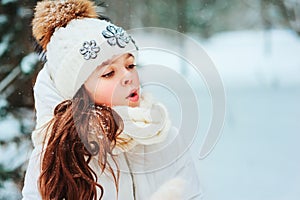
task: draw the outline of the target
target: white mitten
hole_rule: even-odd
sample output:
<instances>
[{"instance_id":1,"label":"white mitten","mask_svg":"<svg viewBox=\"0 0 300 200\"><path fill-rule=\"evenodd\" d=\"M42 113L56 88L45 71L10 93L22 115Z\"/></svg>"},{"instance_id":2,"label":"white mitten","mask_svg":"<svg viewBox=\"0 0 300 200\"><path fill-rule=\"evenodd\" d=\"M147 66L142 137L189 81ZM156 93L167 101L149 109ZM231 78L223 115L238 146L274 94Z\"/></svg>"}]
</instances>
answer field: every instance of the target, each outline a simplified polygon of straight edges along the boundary
<instances>
[{"instance_id":1,"label":"white mitten","mask_svg":"<svg viewBox=\"0 0 300 200\"><path fill-rule=\"evenodd\" d=\"M165 183L151 196L150 200L182 200L183 198L183 194L185 183L185 182L183 179L179 178L174 178Z\"/></svg>"}]
</instances>

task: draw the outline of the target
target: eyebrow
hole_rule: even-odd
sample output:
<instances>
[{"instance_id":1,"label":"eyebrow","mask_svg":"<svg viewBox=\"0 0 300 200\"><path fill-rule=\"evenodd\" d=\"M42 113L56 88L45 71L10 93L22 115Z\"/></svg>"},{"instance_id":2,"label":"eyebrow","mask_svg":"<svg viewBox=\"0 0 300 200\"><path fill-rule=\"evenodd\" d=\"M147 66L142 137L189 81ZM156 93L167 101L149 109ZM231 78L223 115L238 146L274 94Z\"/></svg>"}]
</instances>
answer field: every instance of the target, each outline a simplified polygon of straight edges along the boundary
<instances>
[{"instance_id":1,"label":"eyebrow","mask_svg":"<svg viewBox=\"0 0 300 200\"><path fill-rule=\"evenodd\" d=\"M101 67L109 65L112 63L111 59L109 59L101 63L98 67Z\"/></svg>"},{"instance_id":2,"label":"eyebrow","mask_svg":"<svg viewBox=\"0 0 300 200\"><path fill-rule=\"evenodd\" d=\"M111 64L113 60L111 59L109 59L105 61L100 64L97 68L99 67L108 66L106 65L111 65ZM133 57L134 59L134 57L131 53L127 53L126 57L124 58L127 59L131 57Z\"/></svg>"},{"instance_id":3,"label":"eyebrow","mask_svg":"<svg viewBox=\"0 0 300 200\"><path fill-rule=\"evenodd\" d=\"M127 53L126 59L130 58L128 57L133 57L134 59L134 57L131 53Z\"/></svg>"}]
</instances>

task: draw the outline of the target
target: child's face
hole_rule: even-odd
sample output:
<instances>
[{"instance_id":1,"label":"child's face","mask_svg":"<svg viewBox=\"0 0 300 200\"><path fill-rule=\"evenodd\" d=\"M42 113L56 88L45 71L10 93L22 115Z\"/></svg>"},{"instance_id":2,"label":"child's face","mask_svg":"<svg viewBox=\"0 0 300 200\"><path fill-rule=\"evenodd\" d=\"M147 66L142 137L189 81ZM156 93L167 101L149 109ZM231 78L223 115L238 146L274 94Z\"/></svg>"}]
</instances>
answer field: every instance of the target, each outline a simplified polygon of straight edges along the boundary
<instances>
[{"instance_id":1,"label":"child's face","mask_svg":"<svg viewBox=\"0 0 300 200\"><path fill-rule=\"evenodd\" d=\"M107 106L127 105L128 106L134 107L139 105L139 90L140 84L138 75L134 61L134 57L130 54L124 54L105 62L94 71L87 80L84 85L90 96L96 104L104 104Z\"/></svg>"}]
</instances>

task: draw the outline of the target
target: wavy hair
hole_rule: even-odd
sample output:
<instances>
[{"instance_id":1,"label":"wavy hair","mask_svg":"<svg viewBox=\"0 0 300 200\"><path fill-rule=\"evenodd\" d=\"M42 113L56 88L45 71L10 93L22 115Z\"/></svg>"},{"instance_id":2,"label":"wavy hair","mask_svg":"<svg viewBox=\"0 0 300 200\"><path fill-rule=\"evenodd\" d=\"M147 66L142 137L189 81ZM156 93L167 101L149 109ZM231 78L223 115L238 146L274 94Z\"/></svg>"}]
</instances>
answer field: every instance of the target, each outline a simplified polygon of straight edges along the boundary
<instances>
[{"instance_id":1,"label":"wavy hair","mask_svg":"<svg viewBox=\"0 0 300 200\"><path fill-rule=\"evenodd\" d=\"M89 165L92 159L97 159L102 174L107 169L114 179L117 195L118 193L118 185L120 172L118 165L114 158L112 151L116 144L116 137L123 131L123 122L120 116L109 107L98 105L94 105L85 88L82 86L72 100L66 100L57 105L54 111L54 117L49 123L46 130L47 135L45 139L45 144L43 150L43 156L41 160L41 174L39 178L39 188L43 199L62 199L97 200L97 187L101 191L99 199L103 199L104 190L103 186L97 182L97 175ZM108 162L109 155L112 159L112 163ZM112 170L115 165L117 170Z\"/></svg>"}]
</instances>

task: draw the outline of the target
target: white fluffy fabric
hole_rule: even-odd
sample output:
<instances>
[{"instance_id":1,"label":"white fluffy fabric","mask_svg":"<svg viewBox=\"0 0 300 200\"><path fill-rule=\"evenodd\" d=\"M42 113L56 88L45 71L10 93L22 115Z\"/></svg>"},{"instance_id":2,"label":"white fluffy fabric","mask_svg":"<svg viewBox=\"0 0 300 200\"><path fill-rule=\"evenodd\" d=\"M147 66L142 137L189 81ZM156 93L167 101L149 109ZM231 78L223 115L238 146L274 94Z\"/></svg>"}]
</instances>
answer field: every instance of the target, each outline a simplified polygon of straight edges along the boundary
<instances>
[{"instance_id":1,"label":"white fluffy fabric","mask_svg":"<svg viewBox=\"0 0 300 200\"><path fill-rule=\"evenodd\" d=\"M47 62L39 73L37 77L36 82L33 89L34 89L34 95L36 115L36 125L35 129L32 133L32 137L33 145L36 146L43 143L45 136L46 132L43 128L53 117L54 110L56 106L57 105L63 101L64 99L59 93L56 88L55 89L54 83L50 76Z\"/></svg>"},{"instance_id":2,"label":"white fluffy fabric","mask_svg":"<svg viewBox=\"0 0 300 200\"><path fill-rule=\"evenodd\" d=\"M114 154L118 154L122 152L127 152L139 144L146 145L150 145L160 143L166 139L171 126L171 122L169 119L167 110L163 104L153 102L153 99L151 95L146 93L141 96L141 102L139 107L117 106L112 108L120 115L122 119L124 124L124 128L122 133L117 137L117 144L114 150ZM126 142L121 143L125 140Z\"/></svg>"}]
</instances>

